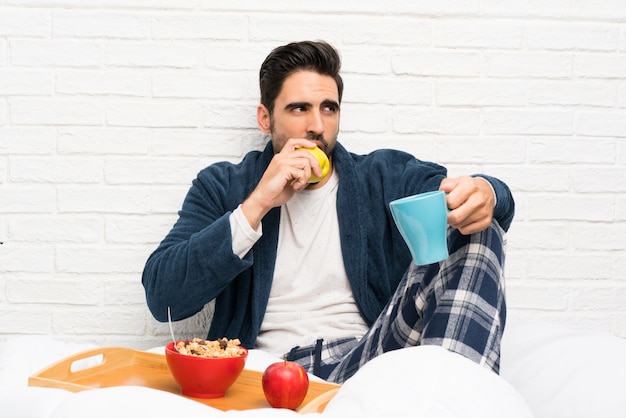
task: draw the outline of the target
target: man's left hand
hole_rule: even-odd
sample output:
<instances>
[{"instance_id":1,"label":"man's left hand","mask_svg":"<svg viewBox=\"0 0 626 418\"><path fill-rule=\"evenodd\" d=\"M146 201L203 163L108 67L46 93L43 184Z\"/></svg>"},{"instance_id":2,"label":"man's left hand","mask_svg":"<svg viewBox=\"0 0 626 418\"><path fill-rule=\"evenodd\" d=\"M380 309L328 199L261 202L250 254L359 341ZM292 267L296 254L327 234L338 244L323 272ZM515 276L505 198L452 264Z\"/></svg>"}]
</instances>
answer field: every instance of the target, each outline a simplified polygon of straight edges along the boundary
<instances>
[{"instance_id":1,"label":"man's left hand","mask_svg":"<svg viewBox=\"0 0 626 418\"><path fill-rule=\"evenodd\" d=\"M448 214L448 224L453 227L458 229L462 234L467 235L484 230L490 225L493 217L495 201L493 189L486 179L479 177L462 176L454 178L447 178L442 181L439 188L447 193L446 200L450 212Z\"/></svg>"}]
</instances>

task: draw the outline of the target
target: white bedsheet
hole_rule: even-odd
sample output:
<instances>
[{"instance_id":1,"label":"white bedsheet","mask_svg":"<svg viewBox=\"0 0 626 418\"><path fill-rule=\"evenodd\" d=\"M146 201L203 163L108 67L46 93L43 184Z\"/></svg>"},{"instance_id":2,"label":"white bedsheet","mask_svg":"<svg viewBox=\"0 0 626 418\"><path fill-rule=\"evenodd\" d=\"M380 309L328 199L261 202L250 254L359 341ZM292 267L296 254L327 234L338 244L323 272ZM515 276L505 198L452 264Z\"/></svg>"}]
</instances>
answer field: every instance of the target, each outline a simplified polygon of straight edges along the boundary
<instances>
[{"instance_id":1,"label":"white bedsheet","mask_svg":"<svg viewBox=\"0 0 626 418\"><path fill-rule=\"evenodd\" d=\"M626 386L626 341L604 333L573 331L558 327L521 321L509 322L503 343L501 376L491 373L460 356L436 347L417 347L388 353L370 362L344 385L322 414L310 414L324 417L405 416L448 418L553 418L626 417L626 402L623 398L623 391ZM20 337L0 345L0 416L10 418L136 417L140 416L167 417L197 414L207 417L263 417L300 416L292 411L266 408L249 411L220 411L180 396L141 387L120 387L72 393L63 390L27 387L28 377L53 362L96 345L65 343L41 337ZM261 371L278 359L260 350L251 350L246 368ZM32 344L35 340L48 348L42 351ZM149 351L162 352L162 346Z\"/></svg>"}]
</instances>

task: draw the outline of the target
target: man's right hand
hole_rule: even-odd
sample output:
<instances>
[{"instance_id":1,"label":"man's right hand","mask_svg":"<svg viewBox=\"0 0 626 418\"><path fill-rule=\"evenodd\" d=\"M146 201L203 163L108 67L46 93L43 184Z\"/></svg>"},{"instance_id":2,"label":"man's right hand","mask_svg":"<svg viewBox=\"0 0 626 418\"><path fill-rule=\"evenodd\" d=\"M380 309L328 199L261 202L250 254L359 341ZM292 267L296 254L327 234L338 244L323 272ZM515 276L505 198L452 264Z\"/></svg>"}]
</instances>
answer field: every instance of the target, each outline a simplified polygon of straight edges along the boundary
<instances>
[{"instance_id":1,"label":"man's right hand","mask_svg":"<svg viewBox=\"0 0 626 418\"><path fill-rule=\"evenodd\" d=\"M257 186L246 200L242 203L242 210L251 227L256 230L261 220L272 208L283 205L296 193L307 188L312 172L321 177L321 171L318 160L310 153L304 150L295 150L300 147L311 148L316 146L315 142L304 139L288 139L281 151L275 154Z\"/></svg>"}]
</instances>

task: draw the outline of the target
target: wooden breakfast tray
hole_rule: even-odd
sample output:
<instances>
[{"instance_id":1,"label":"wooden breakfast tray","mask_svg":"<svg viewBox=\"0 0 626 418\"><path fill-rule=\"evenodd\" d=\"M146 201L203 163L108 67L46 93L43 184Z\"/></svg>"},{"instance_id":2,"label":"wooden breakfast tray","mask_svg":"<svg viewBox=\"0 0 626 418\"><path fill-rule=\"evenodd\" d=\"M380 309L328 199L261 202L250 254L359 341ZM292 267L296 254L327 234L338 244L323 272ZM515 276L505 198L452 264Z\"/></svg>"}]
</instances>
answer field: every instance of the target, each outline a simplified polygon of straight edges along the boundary
<instances>
[{"instance_id":1,"label":"wooden breakfast tray","mask_svg":"<svg viewBox=\"0 0 626 418\"><path fill-rule=\"evenodd\" d=\"M59 388L74 392L92 389L116 386L142 386L182 395L179 387L171 375L164 355L119 347L104 347L81 352L57 362L29 377L28 386ZM235 383L229 388L224 397L211 399L189 398L221 410L241 410L270 407L264 396L261 383L262 373L258 371L244 370ZM310 381L308 393L302 405L298 408L298 412L321 412L340 386L336 384L324 382ZM74 371L80 363L93 364L99 361L99 363L89 367Z\"/></svg>"}]
</instances>

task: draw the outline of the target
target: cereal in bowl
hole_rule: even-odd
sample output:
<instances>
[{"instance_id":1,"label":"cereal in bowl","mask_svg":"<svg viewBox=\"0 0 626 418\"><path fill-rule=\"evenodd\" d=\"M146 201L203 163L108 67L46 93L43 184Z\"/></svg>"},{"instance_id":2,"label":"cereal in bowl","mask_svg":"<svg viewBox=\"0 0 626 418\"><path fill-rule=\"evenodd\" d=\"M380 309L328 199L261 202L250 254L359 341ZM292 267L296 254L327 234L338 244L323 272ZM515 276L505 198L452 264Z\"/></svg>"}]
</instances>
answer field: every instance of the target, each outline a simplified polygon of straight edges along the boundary
<instances>
[{"instance_id":1,"label":"cereal in bowl","mask_svg":"<svg viewBox=\"0 0 626 418\"><path fill-rule=\"evenodd\" d=\"M227 358L238 357L245 354L245 350L240 347L240 339L233 339L221 338L217 340L207 340L195 338L187 341L180 341L176 343L177 350L182 354L201 357L214 358Z\"/></svg>"}]
</instances>

